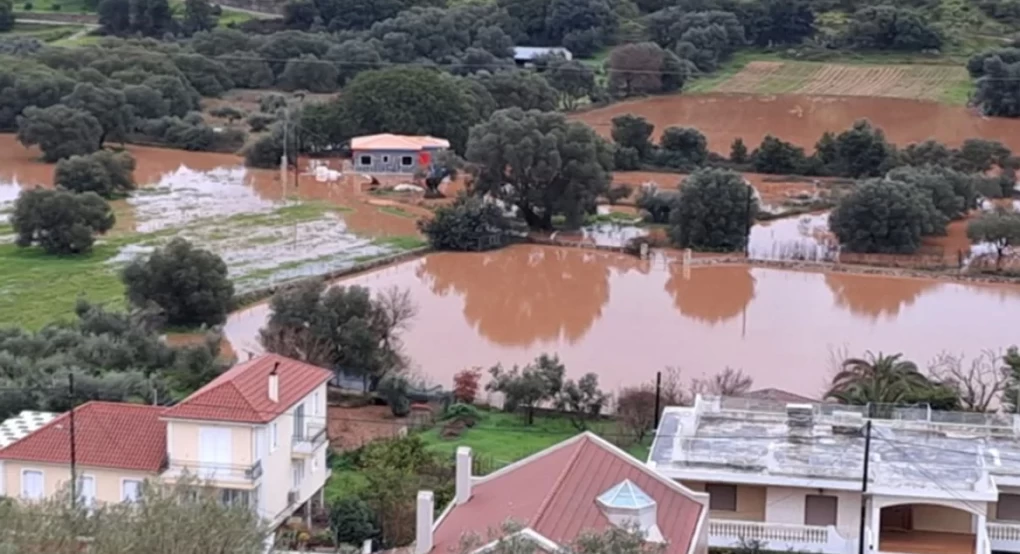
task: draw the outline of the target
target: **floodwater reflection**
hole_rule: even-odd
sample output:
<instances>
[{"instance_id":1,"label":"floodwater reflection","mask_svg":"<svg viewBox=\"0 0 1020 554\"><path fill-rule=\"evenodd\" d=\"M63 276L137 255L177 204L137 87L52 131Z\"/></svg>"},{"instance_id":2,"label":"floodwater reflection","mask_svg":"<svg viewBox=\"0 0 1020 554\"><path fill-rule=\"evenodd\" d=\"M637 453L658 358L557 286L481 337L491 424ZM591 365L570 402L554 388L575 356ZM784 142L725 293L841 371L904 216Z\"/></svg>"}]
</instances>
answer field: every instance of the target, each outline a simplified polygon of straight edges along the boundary
<instances>
[{"instance_id":1,"label":"floodwater reflection","mask_svg":"<svg viewBox=\"0 0 1020 554\"><path fill-rule=\"evenodd\" d=\"M756 281L748 265L725 265L700 267L684 272L681 266L675 264L670 272L670 276L665 285L665 290L672 296L675 307L683 314L699 321L714 325L728 320L740 315L754 298Z\"/></svg>"},{"instance_id":2,"label":"floodwater reflection","mask_svg":"<svg viewBox=\"0 0 1020 554\"><path fill-rule=\"evenodd\" d=\"M378 291L394 286L407 289L420 311L402 340L418 374L448 388L456 371L477 366L526 364L543 351L560 355L571 379L595 371L606 391L654 380L655 373L670 365L681 367L687 377L715 374L728 366L741 369L754 378L756 387L774 387L809 396L819 396L830 376L830 350L902 352L906 357L922 364L944 350L966 354L1006 347L1017 341L1012 322L1020 307L1020 287L977 285L863 275L795 271L737 265L692 267L686 280L682 265L588 250L520 245L488 253L439 253L337 282L344 285L362 285ZM259 350L256 337L269 312L265 303L231 315L224 333L242 357Z\"/></svg>"}]
</instances>

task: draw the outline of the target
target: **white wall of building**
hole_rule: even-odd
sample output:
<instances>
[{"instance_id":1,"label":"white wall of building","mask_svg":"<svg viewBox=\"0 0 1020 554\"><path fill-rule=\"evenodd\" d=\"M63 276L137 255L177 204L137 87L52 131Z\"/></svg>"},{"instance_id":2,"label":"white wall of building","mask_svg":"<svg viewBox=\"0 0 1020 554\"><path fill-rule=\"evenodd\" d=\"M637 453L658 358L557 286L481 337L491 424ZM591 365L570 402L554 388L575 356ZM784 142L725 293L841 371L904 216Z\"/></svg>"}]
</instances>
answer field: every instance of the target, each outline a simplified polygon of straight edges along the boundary
<instances>
[{"instance_id":1,"label":"white wall of building","mask_svg":"<svg viewBox=\"0 0 1020 554\"><path fill-rule=\"evenodd\" d=\"M856 492L786 487L768 487L766 491L766 521L777 523L795 524L804 525L806 498L809 495L837 496L837 529L845 538L853 538L857 536L859 523L861 504L861 494Z\"/></svg>"}]
</instances>

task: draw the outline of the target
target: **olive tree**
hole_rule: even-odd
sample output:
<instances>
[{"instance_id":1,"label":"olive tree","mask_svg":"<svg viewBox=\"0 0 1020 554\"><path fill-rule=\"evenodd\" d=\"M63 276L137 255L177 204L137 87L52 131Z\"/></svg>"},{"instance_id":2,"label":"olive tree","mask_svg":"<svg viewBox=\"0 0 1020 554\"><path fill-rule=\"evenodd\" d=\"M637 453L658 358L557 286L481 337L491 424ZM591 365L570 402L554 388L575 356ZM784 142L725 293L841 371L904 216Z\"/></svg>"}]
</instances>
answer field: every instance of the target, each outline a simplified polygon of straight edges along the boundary
<instances>
[{"instance_id":1,"label":"olive tree","mask_svg":"<svg viewBox=\"0 0 1020 554\"><path fill-rule=\"evenodd\" d=\"M564 109L570 111L576 109L582 99L592 96L596 89L596 83L594 73L589 66L577 60L567 60L562 57L556 56L548 61L545 75L548 82L559 94L559 105Z\"/></svg>"},{"instance_id":2,"label":"olive tree","mask_svg":"<svg viewBox=\"0 0 1020 554\"><path fill-rule=\"evenodd\" d=\"M585 124L567 120L563 114L532 111L526 112L518 108L496 111L488 121L471 128L466 155L467 160L476 166L478 173L474 189L481 194L489 194L517 207L527 224L534 228L551 229L553 215L563 214L569 226L581 225L585 214L595 213L597 197L609 188L612 164L612 150L609 144Z\"/></svg>"},{"instance_id":3,"label":"olive tree","mask_svg":"<svg viewBox=\"0 0 1020 554\"><path fill-rule=\"evenodd\" d=\"M739 173L730 170L704 169L693 173L682 182L678 196L669 218L669 233L671 241L678 247L714 251L739 251L745 248L751 227L758 211L758 203L752 188Z\"/></svg>"},{"instance_id":4,"label":"olive tree","mask_svg":"<svg viewBox=\"0 0 1020 554\"><path fill-rule=\"evenodd\" d=\"M505 215L503 209L495 204L474 196L459 196L453 204L438 208L431 219L419 220L418 226L433 248L439 250L480 251L504 246L513 238L515 226L513 221Z\"/></svg>"},{"instance_id":5,"label":"olive tree","mask_svg":"<svg viewBox=\"0 0 1020 554\"><path fill-rule=\"evenodd\" d=\"M997 211L984 213L969 222L967 229L968 238L975 243L991 243L996 250L996 266L1001 268L1001 262L1006 250L1020 243L1020 213L1003 210L995 210Z\"/></svg>"},{"instance_id":6,"label":"olive tree","mask_svg":"<svg viewBox=\"0 0 1020 554\"><path fill-rule=\"evenodd\" d=\"M141 308L155 305L161 310L168 324L175 326L217 325L224 322L227 314L233 305L234 286L228 277L227 266L219 256L204 249L196 248L185 239L176 238L164 247L158 249L147 258L134 260L123 271L122 278L126 288L126 295L131 304Z\"/></svg>"},{"instance_id":7,"label":"olive tree","mask_svg":"<svg viewBox=\"0 0 1020 554\"><path fill-rule=\"evenodd\" d=\"M98 86L88 83L78 83L70 95L63 98L61 102L71 108L78 109L91 114L99 123L102 128L102 133L98 139L101 147L107 139L122 143L126 140L126 136L133 126L133 112L124 92L115 88Z\"/></svg>"},{"instance_id":8,"label":"olive tree","mask_svg":"<svg viewBox=\"0 0 1020 554\"><path fill-rule=\"evenodd\" d=\"M48 254L77 254L90 251L96 234L102 234L111 229L116 221L108 202L93 192L77 194L62 190L50 190L35 188L22 191L16 202L10 222L17 236L16 243L19 247L28 247L36 243Z\"/></svg>"},{"instance_id":9,"label":"olive tree","mask_svg":"<svg viewBox=\"0 0 1020 554\"><path fill-rule=\"evenodd\" d=\"M54 174L54 184L59 187L76 193L93 192L105 198L110 199L123 196L136 188L134 178L135 160L128 152L114 152L103 150L88 155L71 157L57 162Z\"/></svg>"},{"instance_id":10,"label":"olive tree","mask_svg":"<svg viewBox=\"0 0 1020 554\"><path fill-rule=\"evenodd\" d=\"M25 147L38 145L42 153L44 161L52 163L60 159L76 155L84 155L97 151L100 147L104 131L99 121L91 113L59 104L45 108L29 107L17 119L17 138Z\"/></svg>"},{"instance_id":11,"label":"olive tree","mask_svg":"<svg viewBox=\"0 0 1020 554\"><path fill-rule=\"evenodd\" d=\"M900 181L875 179L863 182L840 201L830 215L829 226L844 248L852 252L913 254L920 246L922 236L936 234L940 231L944 232L946 219L935 207L930 195L909 184Z\"/></svg>"},{"instance_id":12,"label":"olive tree","mask_svg":"<svg viewBox=\"0 0 1020 554\"><path fill-rule=\"evenodd\" d=\"M487 390L503 393L505 397L504 408L508 411L515 411L519 408L525 408L527 425L531 425L534 420L534 410L541 402L554 399L562 390L564 379L565 367L555 355L542 354L532 363L522 368L515 366L508 371L500 365L493 366L489 371L492 379L486 386Z\"/></svg>"}]
</instances>

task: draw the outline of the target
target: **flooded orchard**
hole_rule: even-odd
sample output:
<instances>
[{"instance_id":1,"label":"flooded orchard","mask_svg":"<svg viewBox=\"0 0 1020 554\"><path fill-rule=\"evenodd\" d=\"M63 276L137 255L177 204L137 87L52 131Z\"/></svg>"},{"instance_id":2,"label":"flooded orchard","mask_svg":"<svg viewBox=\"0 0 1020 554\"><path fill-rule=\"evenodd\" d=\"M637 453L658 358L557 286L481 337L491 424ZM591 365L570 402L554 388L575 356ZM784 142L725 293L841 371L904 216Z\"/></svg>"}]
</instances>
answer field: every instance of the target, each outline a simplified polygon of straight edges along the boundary
<instances>
[{"instance_id":1,"label":"flooded orchard","mask_svg":"<svg viewBox=\"0 0 1020 554\"><path fill-rule=\"evenodd\" d=\"M552 247L516 246L488 254L438 253L339 282L380 290L393 286L409 289L420 311L403 341L418 374L447 387L458 370L475 366L487 368L496 363L525 364L541 352L558 352L572 377L595 371L607 391L650 380L666 366L679 366L687 377L710 375L729 367L740 368L754 378L756 388L775 387L806 395L819 395L830 375L830 353L834 350L900 352L922 364L941 351L977 355L982 348L1000 348L1016 342L1009 316L1020 308L1020 287L950 283L931 280L782 270L733 265L684 268L660 258L646 261L618 254ZM269 313L265 303L231 315L224 333L242 359L259 348L256 335ZM946 325L947 313L956 321L976 322L972 325Z\"/></svg>"},{"instance_id":2,"label":"flooded orchard","mask_svg":"<svg viewBox=\"0 0 1020 554\"><path fill-rule=\"evenodd\" d=\"M808 149L812 148L825 131L840 132L850 127L855 120L866 119L883 129L889 140L899 145L933 139L956 147L969 137L1001 141L1015 151L1020 149L1020 121L1001 118L986 118L967 108L924 101L889 98L789 95L706 94L702 95L659 96L624 102L578 114L574 118L590 125L604 136L609 137L614 116L632 114L644 117L656 126L655 138L668 126L695 127L707 137L710 150L728 156L732 140L741 137L750 149L758 145L765 135L770 134Z\"/></svg>"}]
</instances>

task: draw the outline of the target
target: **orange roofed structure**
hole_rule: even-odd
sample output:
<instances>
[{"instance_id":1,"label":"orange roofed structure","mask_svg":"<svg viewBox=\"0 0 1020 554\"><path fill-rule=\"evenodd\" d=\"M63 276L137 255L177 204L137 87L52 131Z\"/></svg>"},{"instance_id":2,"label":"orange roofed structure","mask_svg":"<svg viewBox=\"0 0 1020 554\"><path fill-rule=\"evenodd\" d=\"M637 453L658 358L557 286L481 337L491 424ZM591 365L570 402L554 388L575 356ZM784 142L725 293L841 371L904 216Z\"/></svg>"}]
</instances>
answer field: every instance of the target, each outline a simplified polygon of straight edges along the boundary
<instances>
[{"instance_id":1,"label":"orange roofed structure","mask_svg":"<svg viewBox=\"0 0 1020 554\"><path fill-rule=\"evenodd\" d=\"M536 550L556 552L587 532L600 532L612 526L638 529L649 542L666 545L664 554L705 554L708 547L708 494L693 491L656 473L622 450L589 432L585 432L486 476L472 477L471 449L467 447L458 447L456 465L456 493L453 501L433 524L433 497L431 491L420 491L418 498L416 540L413 554L457 554L463 536L474 535L486 542L496 539L507 520L521 526L520 536L535 542Z\"/></svg>"},{"instance_id":2,"label":"orange roofed structure","mask_svg":"<svg viewBox=\"0 0 1020 554\"><path fill-rule=\"evenodd\" d=\"M418 136L387 134L354 137L350 143L354 170L363 173L403 174L408 175L427 170L432 165L435 155L450 148L450 144L447 140L430 136Z\"/></svg>"}]
</instances>

